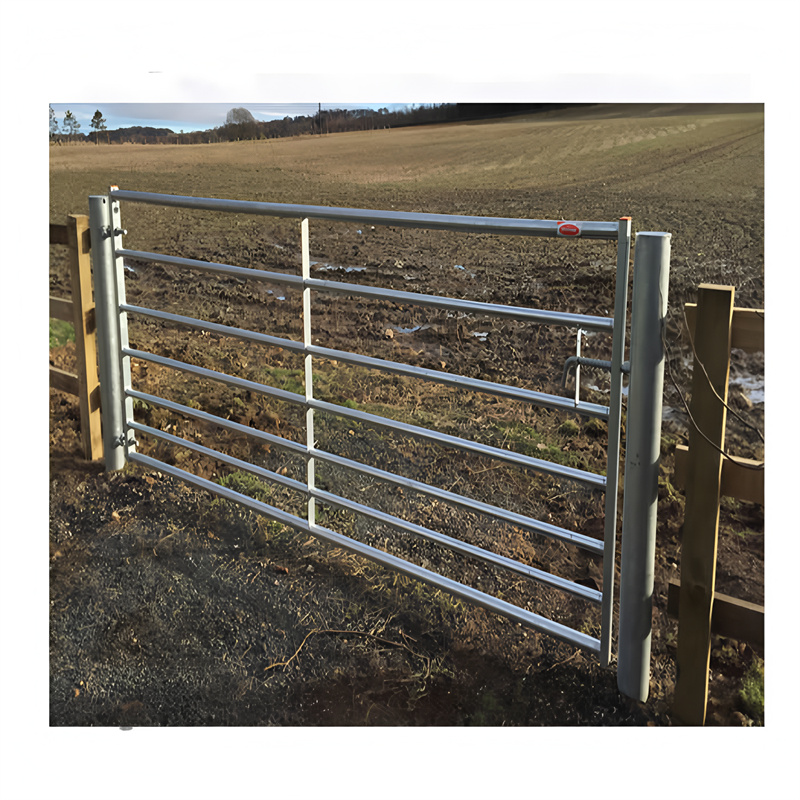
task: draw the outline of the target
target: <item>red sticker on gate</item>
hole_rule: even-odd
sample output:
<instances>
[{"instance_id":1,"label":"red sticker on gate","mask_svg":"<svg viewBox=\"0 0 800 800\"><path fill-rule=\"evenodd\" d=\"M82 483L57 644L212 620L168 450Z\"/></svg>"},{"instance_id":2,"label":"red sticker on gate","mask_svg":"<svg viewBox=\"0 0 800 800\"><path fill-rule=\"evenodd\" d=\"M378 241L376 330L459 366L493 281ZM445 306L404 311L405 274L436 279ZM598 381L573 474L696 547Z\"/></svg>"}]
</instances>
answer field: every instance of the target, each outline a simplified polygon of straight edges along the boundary
<instances>
[{"instance_id":1,"label":"red sticker on gate","mask_svg":"<svg viewBox=\"0 0 800 800\"><path fill-rule=\"evenodd\" d=\"M580 227L574 223L562 221L558 223L557 232L559 236L580 236Z\"/></svg>"}]
</instances>

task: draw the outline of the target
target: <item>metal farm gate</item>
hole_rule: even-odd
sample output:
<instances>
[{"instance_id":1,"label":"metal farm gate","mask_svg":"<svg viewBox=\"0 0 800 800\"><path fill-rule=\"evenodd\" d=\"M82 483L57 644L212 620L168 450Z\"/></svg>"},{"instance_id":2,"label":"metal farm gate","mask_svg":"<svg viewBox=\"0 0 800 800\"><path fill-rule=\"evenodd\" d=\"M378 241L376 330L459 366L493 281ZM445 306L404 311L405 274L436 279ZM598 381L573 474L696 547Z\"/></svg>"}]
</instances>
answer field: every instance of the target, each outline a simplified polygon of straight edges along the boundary
<instances>
[{"instance_id":1,"label":"metal farm gate","mask_svg":"<svg viewBox=\"0 0 800 800\"><path fill-rule=\"evenodd\" d=\"M108 195L90 196L90 219L100 357L103 435L107 470L118 470L128 461L157 469L247 507L267 517L327 541L594 654L605 667L611 662L623 374L628 374L625 483L622 517L619 628L617 655L618 686L622 692L643 702L648 696L653 578L664 358L662 332L667 306L670 234L645 232L636 235L632 299L630 361L625 360L629 266L632 234L630 217L611 222L553 221L426 214L212 199L119 190L113 186ZM423 229L558 238L569 248L581 239L616 241L617 258L614 316L602 317L463 300L312 277L309 250L310 219ZM311 298L317 292L393 301L460 313L476 313L543 325L566 326L577 331L578 355L571 359L578 369L583 364L610 370L610 399L607 406L581 401L577 388L574 399L319 346L312 341ZM313 361L315 357L526 402L533 405L608 421L607 467L604 474L589 472L317 399L313 395ZM572 481L604 494L604 538L600 540L319 449L314 436L315 411L330 414ZM581 548L603 559L602 591L591 588L323 490L314 483L317 462L337 465L515 525L522 529ZM291 275L124 248L119 201L183 208L300 219L302 273ZM302 291L303 341L296 341L126 303L124 258L285 285ZM600 606L601 634L599 639L319 525L315 513L316 502L352 511ZM127 318L130 313L292 351L304 358L305 394L298 394L129 347ZM204 411L137 391L131 382L131 359L140 359L299 405L305 410L306 444L247 427ZM241 432L299 455L306 463L306 481L302 482L134 421L134 399ZM305 519L138 452L134 436L138 432L185 447L304 494L309 512ZM580 358L581 332L602 331L613 335L609 361Z\"/></svg>"}]
</instances>

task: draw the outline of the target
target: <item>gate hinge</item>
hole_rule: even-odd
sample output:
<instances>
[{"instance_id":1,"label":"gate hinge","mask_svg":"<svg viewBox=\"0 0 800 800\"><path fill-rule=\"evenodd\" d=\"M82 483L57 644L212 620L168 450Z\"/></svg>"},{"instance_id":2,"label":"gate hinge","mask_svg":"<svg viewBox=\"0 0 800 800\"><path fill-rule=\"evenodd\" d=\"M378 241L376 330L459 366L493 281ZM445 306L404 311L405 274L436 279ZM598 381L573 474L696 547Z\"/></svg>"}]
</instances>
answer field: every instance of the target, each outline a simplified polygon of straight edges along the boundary
<instances>
[{"instance_id":1,"label":"gate hinge","mask_svg":"<svg viewBox=\"0 0 800 800\"><path fill-rule=\"evenodd\" d=\"M139 444L132 434L129 439L126 441L124 434L121 434L113 440L113 447L124 447L126 446L131 447L136 446Z\"/></svg>"}]
</instances>

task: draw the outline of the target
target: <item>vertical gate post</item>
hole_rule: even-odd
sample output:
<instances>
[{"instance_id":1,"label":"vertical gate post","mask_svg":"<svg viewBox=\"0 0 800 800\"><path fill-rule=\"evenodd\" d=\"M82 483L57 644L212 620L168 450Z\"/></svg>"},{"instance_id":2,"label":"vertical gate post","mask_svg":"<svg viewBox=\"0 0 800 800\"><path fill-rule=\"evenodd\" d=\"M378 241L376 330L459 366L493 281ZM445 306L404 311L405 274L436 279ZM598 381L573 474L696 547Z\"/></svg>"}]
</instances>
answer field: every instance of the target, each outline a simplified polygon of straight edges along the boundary
<instances>
[{"instance_id":1,"label":"vertical gate post","mask_svg":"<svg viewBox=\"0 0 800 800\"><path fill-rule=\"evenodd\" d=\"M663 385L665 356L663 338L668 296L670 245L671 233L644 232L636 234L632 299L629 394L627 408L625 487L623 506L621 557L618 664L618 686L621 692L641 702L646 701L649 691L652 612Z\"/></svg>"},{"instance_id":2,"label":"vertical gate post","mask_svg":"<svg viewBox=\"0 0 800 800\"><path fill-rule=\"evenodd\" d=\"M731 337L735 290L733 286L716 286L701 284L699 288L694 339L695 356L690 410L697 430L693 427L689 431L689 462L685 485L685 507L681 557L677 662L677 675L673 711L683 723L703 726L706 718L711 640L711 623L714 604L721 481L723 457L720 451L725 445L726 407L720 400L727 401L730 364Z\"/></svg>"},{"instance_id":3,"label":"vertical gate post","mask_svg":"<svg viewBox=\"0 0 800 800\"><path fill-rule=\"evenodd\" d=\"M122 373L120 367L120 348L119 307L116 271L112 238L113 230L110 198L106 196L89 196L91 251L95 284L95 304L98 338L103 447L106 467L108 471L121 469L125 464L124 437L124 414Z\"/></svg>"}]
</instances>

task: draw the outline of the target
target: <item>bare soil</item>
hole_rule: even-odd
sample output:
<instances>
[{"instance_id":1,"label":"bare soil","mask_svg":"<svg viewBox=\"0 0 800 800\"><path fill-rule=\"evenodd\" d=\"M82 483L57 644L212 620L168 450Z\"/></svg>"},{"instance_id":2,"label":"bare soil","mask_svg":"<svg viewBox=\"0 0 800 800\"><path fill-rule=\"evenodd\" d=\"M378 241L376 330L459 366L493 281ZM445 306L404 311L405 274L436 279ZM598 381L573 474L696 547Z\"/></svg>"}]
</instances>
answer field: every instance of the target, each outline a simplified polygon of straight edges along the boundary
<instances>
[{"instance_id":1,"label":"bare soil","mask_svg":"<svg viewBox=\"0 0 800 800\"><path fill-rule=\"evenodd\" d=\"M132 465L113 475L81 459L77 399L50 389L51 725L157 726L216 725L672 725L677 624L666 615L667 584L678 575L683 499L671 482L675 444L686 441L687 422L675 384L688 398L691 372L681 310L701 282L736 285L739 306L763 308L763 107L606 107L473 124L222 145L52 147L51 222L87 210L87 197L115 184L127 189L230 198L431 212L600 220L632 215L635 229L673 232L669 327L670 377L665 388L650 699L642 705L619 694L614 673L572 648L251 513L153 469ZM318 278L575 312L611 314L615 249L606 243L526 240L311 222L312 259ZM433 313L414 307L319 294L314 300L314 329L327 346L562 394L562 364L575 350L574 335L560 329ZM315 396L597 471L603 469L607 431L587 420L353 369L320 360ZM319 414L316 435L327 449L602 539L601 500L563 483ZM297 222L122 205L126 247L292 273L300 268ZM284 288L129 261L126 286L128 302L300 340L300 296ZM591 586L603 584L600 562L582 551L348 473L319 466L318 483L336 492ZM598 615L584 604L341 511L321 507L322 523L597 636ZM131 344L137 348L302 393L302 361L283 352L131 316ZM289 439L304 440L300 407L134 360L134 387ZM764 598L763 508L726 499L722 506L717 590L755 602ZM283 452L139 401L136 420L300 479L303 465ZM709 725L751 725L738 697L742 677L756 655L748 644L715 637L711 664ZM302 515L301 497L248 480L219 462L140 436L139 451ZM730 403L747 422L763 431L764 403L745 383L732 386ZM763 441L730 414L728 448L739 455L763 459ZM763 380L763 356L734 352L732 378ZM50 294L68 295L68 273L62 248L51 247ZM584 372L582 397L602 403L608 379ZM602 358L610 344L600 335L585 338L583 354ZM74 344L51 350L51 363L70 369Z\"/></svg>"}]
</instances>

